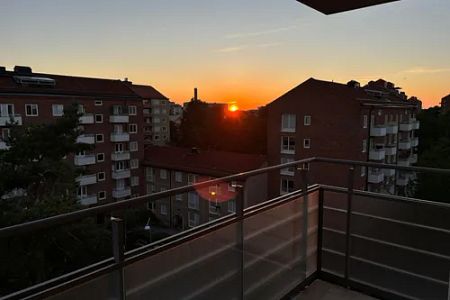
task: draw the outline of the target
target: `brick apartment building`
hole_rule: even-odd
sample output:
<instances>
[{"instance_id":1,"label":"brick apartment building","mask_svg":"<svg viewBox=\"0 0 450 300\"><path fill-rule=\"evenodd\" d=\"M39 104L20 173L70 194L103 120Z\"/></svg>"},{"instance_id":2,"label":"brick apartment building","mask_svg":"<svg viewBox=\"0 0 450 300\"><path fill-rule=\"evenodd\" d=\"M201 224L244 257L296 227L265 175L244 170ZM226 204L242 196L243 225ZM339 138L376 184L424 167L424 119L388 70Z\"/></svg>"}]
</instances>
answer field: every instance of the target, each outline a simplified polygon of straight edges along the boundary
<instances>
[{"instance_id":1,"label":"brick apartment building","mask_svg":"<svg viewBox=\"0 0 450 300\"><path fill-rule=\"evenodd\" d=\"M15 67L14 71L8 71L0 67L0 129L4 140L8 135L7 124L10 120L10 116L21 125L44 123L49 123L63 115L64 108L76 102L79 106L79 111L84 114L79 118L83 133L76 142L96 145L92 151L81 153L67 159L73 160L75 165L84 169L84 175L76 179L79 184L77 195L81 203L85 205L99 204L118 200L145 193L144 176L144 169L139 166L144 158L144 133L141 126L144 122L142 98L130 89L123 81L115 80L33 73L30 67ZM0 141L0 147L6 148L4 141Z\"/></svg>"},{"instance_id":2,"label":"brick apartment building","mask_svg":"<svg viewBox=\"0 0 450 300\"><path fill-rule=\"evenodd\" d=\"M265 156L216 151L204 151L194 148L167 147L151 146L145 150L145 159L144 163L146 176L147 193L153 193L225 176L265 166ZM167 225L181 230L198 225L228 214L235 212L235 199L237 195L237 188L231 184L225 182L216 186L178 195L149 204L149 207L160 221ZM236 184L243 186L243 194L245 207L267 200L267 193L265 188L267 181L267 176L263 174L249 178L244 182Z\"/></svg>"},{"instance_id":3,"label":"brick apartment building","mask_svg":"<svg viewBox=\"0 0 450 300\"><path fill-rule=\"evenodd\" d=\"M280 97L267 106L268 119L267 136L267 158L269 165L318 156L393 164L408 166L417 162L417 148L418 144L417 131L420 123L415 119L418 108L417 101L411 101L393 84L384 80L372 81L362 88L356 80L343 84L318 80L311 78ZM414 174L407 174L390 170L360 168L355 171L355 188L393 194L408 194L410 190L409 180L414 179ZM301 176L295 168L289 168L276 173L271 173L269 177L269 197L292 191L301 187ZM347 181L348 168L323 164L315 164L309 171L309 181L343 186Z\"/></svg>"},{"instance_id":4,"label":"brick apartment building","mask_svg":"<svg viewBox=\"0 0 450 300\"><path fill-rule=\"evenodd\" d=\"M133 91L143 99L143 105L144 123L143 127L145 136L144 141L146 145L164 145L170 142L170 120L171 104L168 98L151 86L141 85L137 85L127 82Z\"/></svg>"}]
</instances>

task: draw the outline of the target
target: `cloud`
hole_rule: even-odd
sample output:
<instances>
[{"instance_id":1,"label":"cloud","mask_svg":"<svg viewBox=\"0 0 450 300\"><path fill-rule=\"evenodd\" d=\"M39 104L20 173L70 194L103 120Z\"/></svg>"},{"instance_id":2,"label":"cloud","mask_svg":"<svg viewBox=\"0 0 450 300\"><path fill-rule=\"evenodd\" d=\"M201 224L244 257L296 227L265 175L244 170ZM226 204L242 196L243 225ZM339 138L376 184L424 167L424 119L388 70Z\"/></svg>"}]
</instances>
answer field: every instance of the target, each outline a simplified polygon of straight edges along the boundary
<instances>
[{"instance_id":1,"label":"cloud","mask_svg":"<svg viewBox=\"0 0 450 300\"><path fill-rule=\"evenodd\" d=\"M246 47L247 49L247 45L239 45L241 46L237 46L227 47L216 50L218 52L224 53L237 52L245 49Z\"/></svg>"},{"instance_id":2,"label":"cloud","mask_svg":"<svg viewBox=\"0 0 450 300\"><path fill-rule=\"evenodd\" d=\"M225 38L229 39L233 39L251 37L261 36L271 34L288 31L289 31L294 29L298 27L294 25L290 26L276 28L260 31L243 33L238 33L226 35Z\"/></svg>"},{"instance_id":3,"label":"cloud","mask_svg":"<svg viewBox=\"0 0 450 300\"><path fill-rule=\"evenodd\" d=\"M428 74L437 73L450 72L450 68L435 68L419 67L415 67L407 70L404 70L403 73L418 74Z\"/></svg>"},{"instance_id":4,"label":"cloud","mask_svg":"<svg viewBox=\"0 0 450 300\"><path fill-rule=\"evenodd\" d=\"M271 43L266 43L254 45L257 47L260 48L265 48L274 47L282 45L282 43L280 42L273 42Z\"/></svg>"}]
</instances>

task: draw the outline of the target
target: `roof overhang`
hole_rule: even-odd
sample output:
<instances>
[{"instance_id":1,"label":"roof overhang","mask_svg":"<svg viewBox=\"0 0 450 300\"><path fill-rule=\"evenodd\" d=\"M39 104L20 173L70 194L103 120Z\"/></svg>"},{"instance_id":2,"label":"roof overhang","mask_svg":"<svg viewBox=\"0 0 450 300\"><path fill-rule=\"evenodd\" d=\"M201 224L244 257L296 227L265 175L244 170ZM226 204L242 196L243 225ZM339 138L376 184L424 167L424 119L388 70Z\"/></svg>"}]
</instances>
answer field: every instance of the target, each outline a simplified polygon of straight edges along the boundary
<instances>
[{"instance_id":1,"label":"roof overhang","mask_svg":"<svg viewBox=\"0 0 450 300\"><path fill-rule=\"evenodd\" d=\"M325 14L332 14L361 8L375 5L387 3L391 2L400 1L401 0L296 0L302 3Z\"/></svg>"}]
</instances>

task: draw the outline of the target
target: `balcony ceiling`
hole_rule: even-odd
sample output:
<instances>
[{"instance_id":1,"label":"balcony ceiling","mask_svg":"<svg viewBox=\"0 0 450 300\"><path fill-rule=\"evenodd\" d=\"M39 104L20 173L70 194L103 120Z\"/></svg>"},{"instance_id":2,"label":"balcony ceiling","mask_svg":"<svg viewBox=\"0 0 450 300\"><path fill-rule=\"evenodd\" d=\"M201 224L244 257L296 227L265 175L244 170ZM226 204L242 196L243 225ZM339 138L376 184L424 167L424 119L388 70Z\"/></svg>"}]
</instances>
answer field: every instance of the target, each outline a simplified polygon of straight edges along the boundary
<instances>
[{"instance_id":1,"label":"balcony ceiling","mask_svg":"<svg viewBox=\"0 0 450 300\"><path fill-rule=\"evenodd\" d=\"M332 0L334 1L326 0L296 0L315 9L325 14L332 14L352 10L370 6L386 3L397 1L400 0Z\"/></svg>"}]
</instances>

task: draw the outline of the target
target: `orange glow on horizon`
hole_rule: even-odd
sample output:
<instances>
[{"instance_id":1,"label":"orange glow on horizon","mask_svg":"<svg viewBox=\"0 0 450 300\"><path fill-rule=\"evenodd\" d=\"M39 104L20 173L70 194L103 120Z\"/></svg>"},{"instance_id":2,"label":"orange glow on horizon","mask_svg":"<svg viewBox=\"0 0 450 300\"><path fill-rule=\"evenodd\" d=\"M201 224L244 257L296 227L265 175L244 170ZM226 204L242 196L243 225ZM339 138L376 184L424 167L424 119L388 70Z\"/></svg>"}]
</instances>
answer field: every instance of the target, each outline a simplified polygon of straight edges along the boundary
<instances>
[{"instance_id":1,"label":"orange glow on horizon","mask_svg":"<svg viewBox=\"0 0 450 300\"><path fill-rule=\"evenodd\" d=\"M233 103L230 103L228 106L228 110L231 112L235 112L239 110L239 106L238 108L237 104Z\"/></svg>"}]
</instances>

